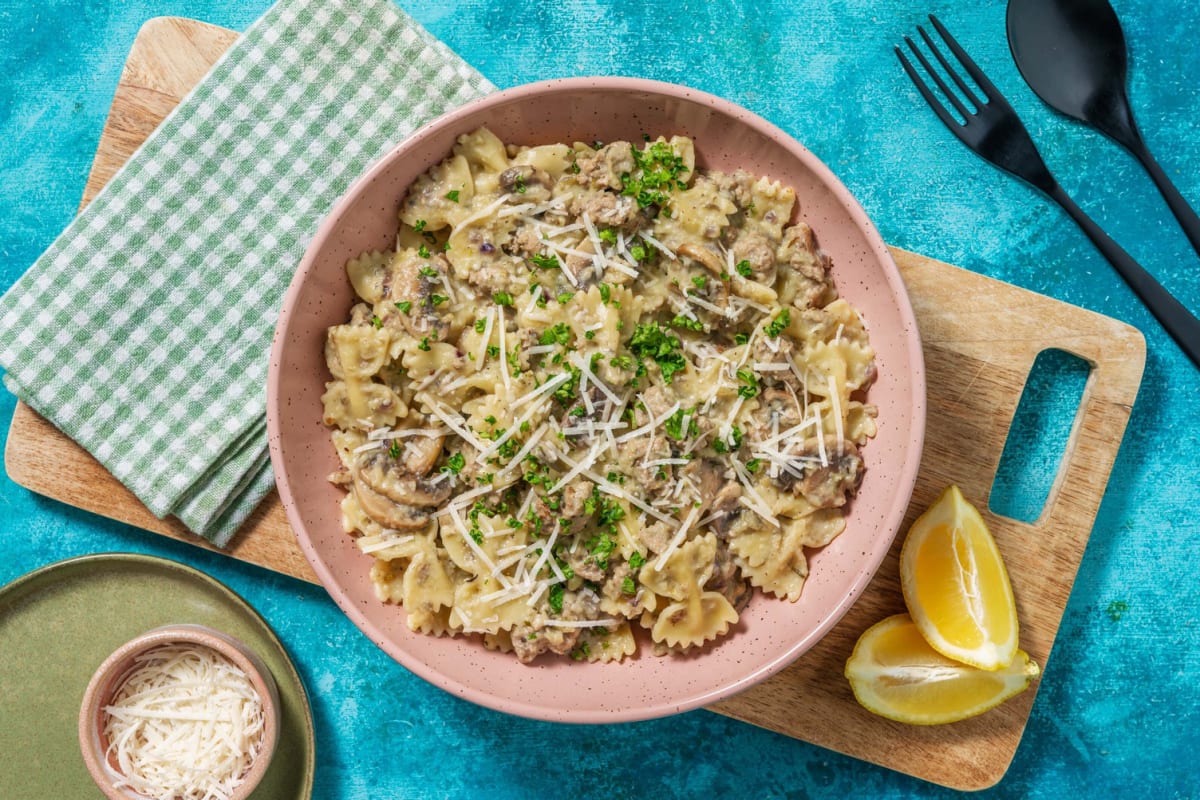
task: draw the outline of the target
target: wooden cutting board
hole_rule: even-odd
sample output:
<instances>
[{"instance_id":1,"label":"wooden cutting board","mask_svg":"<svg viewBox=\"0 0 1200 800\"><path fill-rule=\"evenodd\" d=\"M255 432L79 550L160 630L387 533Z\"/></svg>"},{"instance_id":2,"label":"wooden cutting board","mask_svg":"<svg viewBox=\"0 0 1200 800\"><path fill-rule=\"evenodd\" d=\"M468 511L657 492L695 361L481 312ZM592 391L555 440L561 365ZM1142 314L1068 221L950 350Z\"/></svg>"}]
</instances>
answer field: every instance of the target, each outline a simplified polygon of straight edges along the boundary
<instances>
[{"instance_id":1,"label":"wooden cutting board","mask_svg":"<svg viewBox=\"0 0 1200 800\"><path fill-rule=\"evenodd\" d=\"M1145 359L1144 339L1138 331L1115 320L911 253L893 248L916 310L927 362L929 429L917 484L904 529L951 482L982 510L1007 562L1018 602L1022 647L1045 666L1139 386ZM928 729L898 724L870 715L856 704L841 671L860 633L884 616L904 610L896 562L902 535L869 588L840 624L801 660L768 681L711 707L714 711L951 788L972 790L991 786L1003 778L1022 735L1037 690L1029 691L978 718ZM1040 518L1030 525L987 512L987 501L1014 412L1035 357L1046 348L1058 348L1084 358L1092 369L1054 487ZM85 205L237 37L237 33L183 18L157 18L147 23L137 37L120 81L85 192ZM6 464L11 479L28 489L90 511L202 547L212 548L173 520L157 520L94 459L25 405L18 404L8 437ZM311 582L317 580L295 541L277 498L271 495L223 553Z\"/></svg>"}]
</instances>

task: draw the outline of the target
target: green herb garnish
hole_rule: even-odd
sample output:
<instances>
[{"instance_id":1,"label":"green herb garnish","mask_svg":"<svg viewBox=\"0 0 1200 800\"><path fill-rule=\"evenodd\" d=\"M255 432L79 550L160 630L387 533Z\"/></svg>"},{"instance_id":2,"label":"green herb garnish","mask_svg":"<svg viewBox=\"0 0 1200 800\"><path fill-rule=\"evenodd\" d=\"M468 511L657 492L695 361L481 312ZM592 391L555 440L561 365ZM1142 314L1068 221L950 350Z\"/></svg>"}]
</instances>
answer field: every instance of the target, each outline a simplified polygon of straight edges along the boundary
<instances>
[{"instance_id":1,"label":"green herb garnish","mask_svg":"<svg viewBox=\"0 0 1200 800\"><path fill-rule=\"evenodd\" d=\"M466 462L465 457L461 451L452 454L448 459L446 464L441 469L442 472L458 475L464 467Z\"/></svg>"},{"instance_id":2,"label":"green herb garnish","mask_svg":"<svg viewBox=\"0 0 1200 800\"><path fill-rule=\"evenodd\" d=\"M670 384L675 373L686 368L687 362L681 350L683 346L677 337L662 329L657 322L638 325L627 346L634 355L642 359L649 358L658 364L665 382Z\"/></svg>"},{"instance_id":3,"label":"green herb garnish","mask_svg":"<svg viewBox=\"0 0 1200 800\"><path fill-rule=\"evenodd\" d=\"M738 390L739 396L747 399L755 397L759 391L757 377L753 371L749 369L744 368L737 371L736 376L743 384Z\"/></svg>"},{"instance_id":4,"label":"green herb garnish","mask_svg":"<svg viewBox=\"0 0 1200 800\"><path fill-rule=\"evenodd\" d=\"M773 338L779 336L790 323L790 311L785 307L765 328L766 333Z\"/></svg>"},{"instance_id":5,"label":"green herb garnish","mask_svg":"<svg viewBox=\"0 0 1200 800\"><path fill-rule=\"evenodd\" d=\"M682 315L677 315L671 319L669 324L673 327L694 331L704 331L704 325L699 320L690 318Z\"/></svg>"},{"instance_id":6,"label":"green herb garnish","mask_svg":"<svg viewBox=\"0 0 1200 800\"><path fill-rule=\"evenodd\" d=\"M536 267L543 269L554 269L559 268L559 262L556 256L552 254L550 255L534 254L529 257L530 262Z\"/></svg>"},{"instance_id":7,"label":"green herb garnish","mask_svg":"<svg viewBox=\"0 0 1200 800\"><path fill-rule=\"evenodd\" d=\"M570 326L566 323L558 323L545 329L541 334L538 342L543 345L557 344L566 346L570 344L572 337L572 332Z\"/></svg>"}]
</instances>

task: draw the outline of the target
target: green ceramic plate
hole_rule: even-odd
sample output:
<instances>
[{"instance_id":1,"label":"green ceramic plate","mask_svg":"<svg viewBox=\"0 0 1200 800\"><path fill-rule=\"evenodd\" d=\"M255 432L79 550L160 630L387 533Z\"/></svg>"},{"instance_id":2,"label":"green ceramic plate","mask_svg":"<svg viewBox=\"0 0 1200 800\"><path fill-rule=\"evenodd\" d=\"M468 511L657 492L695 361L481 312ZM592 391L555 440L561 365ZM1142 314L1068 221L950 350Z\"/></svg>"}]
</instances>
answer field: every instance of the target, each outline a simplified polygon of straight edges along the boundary
<instances>
[{"instance_id":1,"label":"green ceramic plate","mask_svg":"<svg viewBox=\"0 0 1200 800\"><path fill-rule=\"evenodd\" d=\"M214 579L190 567L161 558L135 554L96 554L65 560L31 572L0 589L0 752L9 768L0 769L0 798L34 797L57 798L103 797L86 771L78 745L77 722L82 695L94 671L115 648L143 631L169 623L197 623L214 627L244 641L267 663L278 685L281 704L280 738L269 770L252 797L261 799L306 800L311 796L315 759L314 731L305 688L283 646L264 619L238 595Z\"/></svg>"}]
</instances>

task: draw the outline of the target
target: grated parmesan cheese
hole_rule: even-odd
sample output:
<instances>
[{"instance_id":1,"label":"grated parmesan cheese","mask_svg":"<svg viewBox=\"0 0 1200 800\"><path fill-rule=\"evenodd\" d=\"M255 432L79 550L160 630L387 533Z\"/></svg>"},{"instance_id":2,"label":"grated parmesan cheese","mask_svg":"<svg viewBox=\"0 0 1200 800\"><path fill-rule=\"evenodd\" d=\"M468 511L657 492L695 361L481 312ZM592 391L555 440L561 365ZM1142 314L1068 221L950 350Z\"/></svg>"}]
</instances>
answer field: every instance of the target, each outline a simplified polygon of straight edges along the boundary
<instances>
[{"instance_id":1,"label":"grated parmesan cheese","mask_svg":"<svg viewBox=\"0 0 1200 800\"><path fill-rule=\"evenodd\" d=\"M133 670L121 681L110 705L104 706L103 732L109 744L106 756L118 766L120 774L116 784L157 800L216 800L228 797L241 782L262 749L265 726L262 701L248 675L223 656L207 647L190 644L169 644L155 648L137 657Z\"/></svg>"}]
</instances>

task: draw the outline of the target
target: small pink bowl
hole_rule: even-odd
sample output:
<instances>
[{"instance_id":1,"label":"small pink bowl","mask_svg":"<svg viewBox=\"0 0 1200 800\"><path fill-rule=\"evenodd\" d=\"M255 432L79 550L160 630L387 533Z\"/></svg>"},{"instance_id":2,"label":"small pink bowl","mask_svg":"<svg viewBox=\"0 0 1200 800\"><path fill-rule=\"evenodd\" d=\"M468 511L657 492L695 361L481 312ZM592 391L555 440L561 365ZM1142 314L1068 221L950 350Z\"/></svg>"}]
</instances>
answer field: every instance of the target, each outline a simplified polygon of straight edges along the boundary
<instances>
[{"instance_id":1,"label":"small pink bowl","mask_svg":"<svg viewBox=\"0 0 1200 800\"><path fill-rule=\"evenodd\" d=\"M145 796L130 789L115 785L121 776L116 764L107 757L108 741L103 731L105 718L104 708L110 704L116 691L133 670L135 658L158 647L183 643L207 648L223 656L246 674L261 699L264 717L262 747L242 781L230 796L230 800L245 800L254 790L267 771L278 739L280 703L276 683L264 662L246 645L218 630L195 624L181 624L155 628L127 642L111 654L95 672L84 694L78 724L80 747L91 777L109 800L145 800Z\"/></svg>"}]
</instances>

